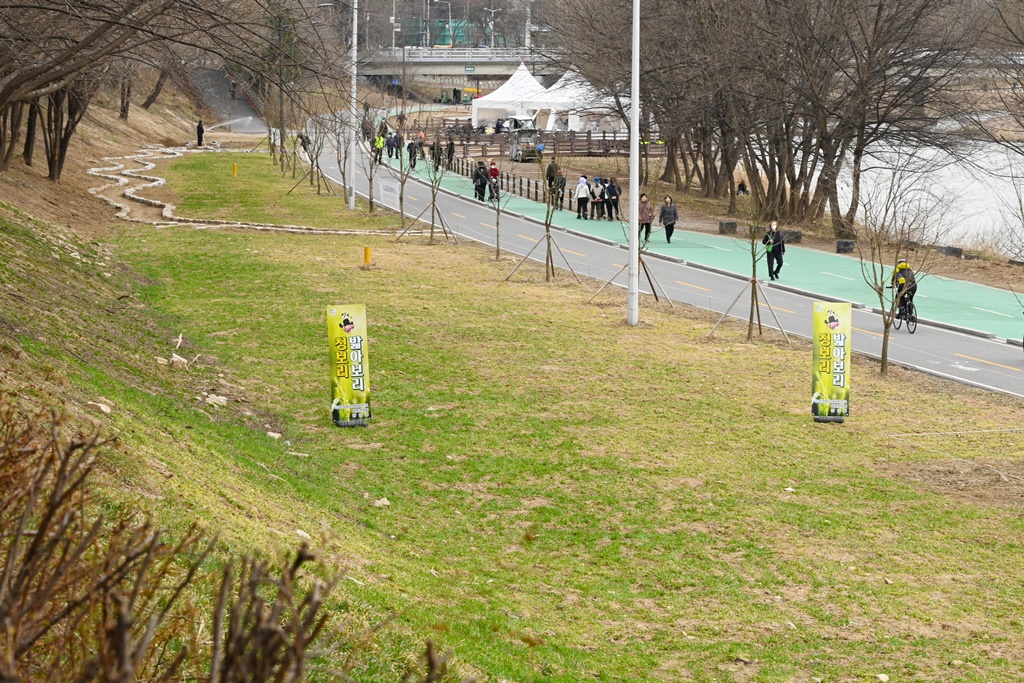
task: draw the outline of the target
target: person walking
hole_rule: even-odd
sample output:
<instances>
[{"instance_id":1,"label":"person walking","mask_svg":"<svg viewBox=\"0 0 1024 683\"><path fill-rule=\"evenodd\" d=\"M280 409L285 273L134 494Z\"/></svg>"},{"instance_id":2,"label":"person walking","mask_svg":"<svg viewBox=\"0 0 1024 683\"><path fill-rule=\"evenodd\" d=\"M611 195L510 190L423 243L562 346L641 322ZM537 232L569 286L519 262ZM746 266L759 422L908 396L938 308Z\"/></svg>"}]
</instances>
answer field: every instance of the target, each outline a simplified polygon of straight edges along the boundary
<instances>
[{"instance_id":1,"label":"person walking","mask_svg":"<svg viewBox=\"0 0 1024 683\"><path fill-rule=\"evenodd\" d=\"M447 139L446 150L446 166L448 170L452 170L455 153L455 144L453 138L449 135Z\"/></svg>"},{"instance_id":2,"label":"person walking","mask_svg":"<svg viewBox=\"0 0 1024 683\"><path fill-rule=\"evenodd\" d=\"M389 160L390 159L394 158L396 143L396 136L393 132L389 132L386 137L386 149Z\"/></svg>"},{"instance_id":3,"label":"person walking","mask_svg":"<svg viewBox=\"0 0 1024 683\"><path fill-rule=\"evenodd\" d=\"M485 191L488 184L489 178L488 172L483 161L478 161L472 176L472 181L474 186L475 198L480 201L484 201L485 197Z\"/></svg>"},{"instance_id":4,"label":"person walking","mask_svg":"<svg viewBox=\"0 0 1024 683\"><path fill-rule=\"evenodd\" d=\"M675 229L675 225L678 221L678 210L671 196L666 196L659 212L659 221L665 228L667 243L671 243L671 238Z\"/></svg>"},{"instance_id":5,"label":"person walking","mask_svg":"<svg viewBox=\"0 0 1024 683\"><path fill-rule=\"evenodd\" d=\"M418 145L416 140L410 140L407 146L408 160L410 171L415 169L418 152Z\"/></svg>"},{"instance_id":6,"label":"person walking","mask_svg":"<svg viewBox=\"0 0 1024 683\"><path fill-rule=\"evenodd\" d=\"M605 188L606 202L606 212L609 221L620 219L619 208L619 197L621 193L621 189L617 183L616 178L611 178ZM613 219L613 211L615 215Z\"/></svg>"},{"instance_id":7,"label":"person walking","mask_svg":"<svg viewBox=\"0 0 1024 683\"><path fill-rule=\"evenodd\" d=\"M599 220L604 218L604 210L605 188L600 177L595 177L591 190L591 196L590 215L591 219L597 218Z\"/></svg>"},{"instance_id":8,"label":"person walking","mask_svg":"<svg viewBox=\"0 0 1024 683\"><path fill-rule=\"evenodd\" d=\"M549 193L554 189L556 178L559 170L559 166L553 156L546 168L546 176L547 186Z\"/></svg>"},{"instance_id":9,"label":"person walking","mask_svg":"<svg viewBox=\"0 0 1024 683\"><path fill-rule=\"evenodd\" d=\"M777 221L772 220L768 229L761 242L765 245L769 275L771 280L778 280L780 271L783 264L783 256L785 252L784 238L778 228Z\"/></svg>"},{"instance_id":10,"label":"person walking","mask_svg":"<svg viewBox=\"0 0 1024 683\"><path fill-rule=\"evenodd\" d=\"M435 138L430 147L430 154L433 164L435 174L439 171L442 161L441 143L439 139Z\"/></svg>"},{"instance_id":11,"label":"person walking","mask_svg":"<svg viewBox=\"0 0 1024 683\"><path fill-rule=\"evenodd\" d=\"M203 147L203 143L205 130L202 119L199 119L196 127L197 141L197 147Z\"/></svg>"},{"instance_id":12,"label":"person walking","mask_svg":"<svg viewBox=\"0 0 1024 683\"><path fill-rule=\"evenodd\" d=\"M574 197L577 204L577 219L587 219L587 207L590 196L590 188L585 175L581 175L578 181L578 184L574 192Z\"/></svg>"},{"instance_id":13,"label":"person walking","mask_svg":"<svg viewBox=\"0 0 1024 683\"><path fill-rule=\"evenodd\" d=\"M638 232L643 234L643 239L644 243L648 242L650 238L651 226L653 214L653 208L646 193L640 195L638 206L638 219L639 225Z\"/></svg>"},{"instance_id":14,"label":"person walking","mask_svg":"<svg viewBox=\"0 0 1024 683\"><path fill-rule=\"evenodd\" d=\"M556 202L557 210L561 211L564 198L565 192L566 179L561 169L558 169L554 183L554 201Z\"/></svg>"},{"instance_id":15,"label":"person walking","mask_svg":"<svg viewBox=\"0 0 1024 683\"><path fill-rule=\"evenodd\" d=\"M378 132L374 142L374 162L377 164L383 164L383 155L387 142L382 133ZM390 157L390 151L389 153L389 159Z\"/></svg>"},{"instance_id":16,"label":"person walking","mask_svg":"<svg viewBox=\"0 0 1024 683\"><path fill-rule=\"evenodd\" d=\"M497 201L499 194L500 172L495 162L491 160L488 172L488 190L489 188L488 199L491 201Z\"/></svg>"}]
</instances>

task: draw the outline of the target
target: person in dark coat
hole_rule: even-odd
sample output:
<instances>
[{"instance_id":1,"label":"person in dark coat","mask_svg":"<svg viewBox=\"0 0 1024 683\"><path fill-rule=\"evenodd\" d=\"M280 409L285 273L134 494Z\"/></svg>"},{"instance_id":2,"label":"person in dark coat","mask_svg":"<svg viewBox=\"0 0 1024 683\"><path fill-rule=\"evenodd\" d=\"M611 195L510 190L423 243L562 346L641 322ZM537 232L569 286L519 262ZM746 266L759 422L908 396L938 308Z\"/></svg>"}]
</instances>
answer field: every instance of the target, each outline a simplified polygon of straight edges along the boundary
<instances>
[{"instance_id":1,"label":"person in dark coat","mask_svg":"<svg viewBox=\"0 0 1024 683\"><path fill-rule=\"evenodd\" d=\"M418 152L418 143L414 140L410 140L407 146L409 165L410 170L415 169Z\"/></svg>"},{"instance_id":2,"label":"person in dark coat","mask_svg":"<svg viewBox=\"0 0 1024 683\"><path fill-rule=\"evenodd\" d=\"M606 209L608 220L620 220L619 205L619 196L621 193L621 188L617 183L616 178L611 178L607 184L605 189L606 199Z\"/></svg>"},{"instance_id":3,"label":"person in dark coat","mask_svg":"<svg viewBox=\"0 0 1024 683\"><path fill-rule=\"evenodd\" d=\"M197 139L197 147L202 147L204 138L205 128L201 119L198 122L196 129Z\"/></svg>"},{"instance_id":4,"label":"person in dark coat","mask_svg":"<svg viewBox=\"0 0 1024 683\"><path fill-rule=\"evenodd\" d=\"M553 157L546 168L546 179L549 192L553 190L559 167L555 159Z\"/></svg>"},{"instance_id":5,"label":"person in dark coat","mask_svg":"<svg viewBox=\"0 0 1024 683\"><path fill-rule=\"evenodd\" d=\"M778 229L776 221L772 221L762 241L766 248L766 252L769 276L771 280L775 280L779 279L779 273L783 264L783 255L785 252L784 240L782 234Z\"/></svg>"},{"instance_id":6,"label":"person in dark coat","mask_svg":"<svg viewBox=\"0 0 1024 683\"><path fill-rule=\"evenodd\" d=\"M453 165L455 153L455 144L453 139L450 135L447 140L446 147L446 166L450 171Z\"/></svg>"},{"instance_id":7,"label":"person in dark coat","mask_svg":"<svg viewBox=\"0 0 1024 683\"><path fill-rule=\"evenodd\" d=\"M554 183L554 197L556 204L558 210L562 210L562 206L565 193L566 179L561 168L557 172Z\"/></svg>"},{"instance_id":8,"label":"person in dark coat","mask_svg":"<svg viewBox=\"0 0 1024 683\"><path fill-rule=\"evenodd\" d=\"M671 243L671 238L675 228L675 225L678 221L678 210L671 196L666 196L664 202L659 211L659 222L664 226L667 240L667 243Z\"/></svg>"},{"instance_id":9,"label":"person in dark coat","mask_svg":"<svg viewBox=\"0 0 1024 683\"><path fill-rule=\"evenodd\" d=\"M483 161L478 161L477 166L472 175L472 181L474 186L475 198L480 201L484 201L486 189L489 181L489 175Z\"/></svg>"}]
</instances>

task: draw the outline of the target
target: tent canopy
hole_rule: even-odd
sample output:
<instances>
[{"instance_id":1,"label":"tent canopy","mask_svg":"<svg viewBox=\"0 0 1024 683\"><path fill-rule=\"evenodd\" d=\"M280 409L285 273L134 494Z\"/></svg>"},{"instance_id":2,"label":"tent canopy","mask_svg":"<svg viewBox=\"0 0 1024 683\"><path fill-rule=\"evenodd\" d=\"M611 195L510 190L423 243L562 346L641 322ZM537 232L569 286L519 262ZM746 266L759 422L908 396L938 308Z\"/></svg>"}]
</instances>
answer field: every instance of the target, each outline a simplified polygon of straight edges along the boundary
<instances>
[{"instance_id":1,"label":"tent canopy","mask_svg":"<svg viewBox=\"0 0 1024 683\"><path fill-rule=\"evenodd\" d=\"M550 110L545 126L546 130L561 129L584 131L590 123L599 122L601 129L618 130L622 124L618 120L618 113L615 98L597 89L576 72L569 70L547 90L544 108ZM628 107L629 98L622 98L623 105Z\"/></svg>"},{"instance_id":2,"label":"tent canopy","mask_svg":"<svg viewBox=\"0 0 1024 683\"><path fill-rule=\"evenodd\" d=\"M539 109L544 108L548 92L530 72L523 62L511 77L497 89L487 95L473 100L472 105L472 123L474 127L487 124L493 124L497 119L513 115L532 117Z\"/></svg>"}]
</instances>

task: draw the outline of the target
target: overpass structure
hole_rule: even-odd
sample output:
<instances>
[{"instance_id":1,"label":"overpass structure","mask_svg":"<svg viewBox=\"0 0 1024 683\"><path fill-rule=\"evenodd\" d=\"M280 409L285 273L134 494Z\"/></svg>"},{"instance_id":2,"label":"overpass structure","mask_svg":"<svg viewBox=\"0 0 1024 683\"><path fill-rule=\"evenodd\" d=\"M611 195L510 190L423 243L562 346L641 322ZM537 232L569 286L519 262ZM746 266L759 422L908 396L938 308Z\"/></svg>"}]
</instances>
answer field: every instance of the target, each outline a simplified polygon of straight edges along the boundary
<instances>
[{"instance_id":1,"label":"overpass structure","mask_svg":"<svg viewBox=\"0 0 1024 683\"><path fill-rule=\"evenodd\" d=\"M553 81L562 75L566 69L548 53L542 54L530 48L432 48L406 47L391 49L383 48L375 51L359 64L360 73L384 85L429 86L464 89L468 87L475 87L484 91L493 89L508 79L521 63L525 63L538 79Z\"/></svg>"}]
</instances>

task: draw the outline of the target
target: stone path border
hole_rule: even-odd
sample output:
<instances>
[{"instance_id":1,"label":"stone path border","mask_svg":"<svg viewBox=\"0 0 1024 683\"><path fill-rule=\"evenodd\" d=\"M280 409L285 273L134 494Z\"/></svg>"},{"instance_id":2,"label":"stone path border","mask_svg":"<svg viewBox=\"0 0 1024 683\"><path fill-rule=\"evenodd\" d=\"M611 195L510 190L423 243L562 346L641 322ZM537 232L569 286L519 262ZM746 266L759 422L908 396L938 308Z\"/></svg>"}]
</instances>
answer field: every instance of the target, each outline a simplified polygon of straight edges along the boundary
<instances>
[{"instance_id":1,"label":"stone path border","mask_svg":"<svg viewBox=\"0 0 1024 683\"><path fill-rule=\"evenodd\" d=\"M188 153L218 153L222 151L216 144L210 149L197 150L191 145L180 147L167 147L156 145L146 145L136 153L119 157L104 157L101 161L112 162L112 166L91 168L86 172L90 175L109 180L108 184L89 189L90 193L110 204L117 210L116 217L125 221L143 223L159 227L190 226L197 230L225 228L232 228L271 232L318 235L375 235L393 237L398 231L368 230L332 230L299 225L282 225L211 219L200 219L178 216L175 205L143 196L141 192L149 188L160 187L166 184L166 179L147 173L156 168L156 161L179 158ZM132 216L132 204L119 202L106 194L110 189L122 188L121 197L159 210L162 220L154 221ZM405 234L426 234L427 230L412 230ZM136 163L140 168L132 169L126 168L126 163ZM141 184L126 187L133 181L145 181Z\"/></svg>"}]
</instances>

